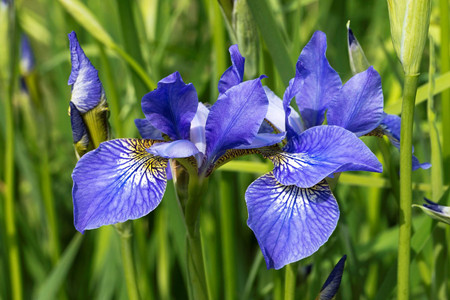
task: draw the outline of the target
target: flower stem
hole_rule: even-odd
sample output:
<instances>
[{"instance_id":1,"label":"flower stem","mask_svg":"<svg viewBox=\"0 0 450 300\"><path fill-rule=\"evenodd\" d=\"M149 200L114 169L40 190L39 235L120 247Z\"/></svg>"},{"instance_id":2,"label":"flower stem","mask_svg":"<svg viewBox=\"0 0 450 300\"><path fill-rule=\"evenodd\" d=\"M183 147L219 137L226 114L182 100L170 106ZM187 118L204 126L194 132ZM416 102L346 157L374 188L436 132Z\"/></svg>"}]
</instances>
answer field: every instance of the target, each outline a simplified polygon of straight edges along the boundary
<instances>
[{"instance_id":1,"label":"flower stem","mask_svg":"<svg viewBox=\"0 0 450 300\"><path fill-rule=\"evenodd\" d=\"M133 263L133 256L131 247L130 242L131 232L131 228L127 227L131 224L121 223L116 224L116 228L120 236L122 261L124 270L128 296L128 299L133 300L138 300L139 296Z\"/></svg>"},{"instance_id":2,"label":"flower stem","mask_svg":"<svg viewBox=\"0 0 450 300\"><path fill-rule=\"evenodd\" d=\"M397 277L398 281L397 294L397 300L405 300L409 299L410 258L411 228L411 214L412 192L411 176L412 174L412 144L413 122L416 92L417 88L418 74L406 75L404 83L401 122L400 153L400 191L399 236L398 259L398 270Z\"/></svg>"},{"instance_id":3,"label":"flower stem","mask_svg":"<svg viewBox=\"0 0 450 300\"><path fill-rule=\"evenodd\" d=\"M295 298L295 286L296 278L295 269L293 265L292 264L288 264L285 268L285 288L284 299L287 300L294 300Z\"/></svg>"},{"instance_id":4,"label":"flower stem","mask_svg":"<svg viewBox=\"0 0 450 300\"><path fill-rule=\"evenodd\" d=\"M190 175L189 182L189 193L188 200L186 204L185 218L187 229L187 265L188 279L190 283L190 298L197 300L204 300L208 299L208 288L205 273L199 224L199 215L201 203L207 188L207 180L197 178L199 177Z\"/></svg>"}]
</instances>

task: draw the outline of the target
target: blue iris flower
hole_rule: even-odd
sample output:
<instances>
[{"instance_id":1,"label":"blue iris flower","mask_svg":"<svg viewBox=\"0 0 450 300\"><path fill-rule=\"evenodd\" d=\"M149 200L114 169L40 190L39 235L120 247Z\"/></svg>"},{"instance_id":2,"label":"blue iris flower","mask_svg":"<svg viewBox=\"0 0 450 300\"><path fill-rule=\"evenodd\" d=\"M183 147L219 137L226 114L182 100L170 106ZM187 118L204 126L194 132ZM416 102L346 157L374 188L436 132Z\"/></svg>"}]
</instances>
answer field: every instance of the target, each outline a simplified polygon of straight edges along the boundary
<instances>
[{"instance_id":1,"label":"blue iris flower","mask_svg":"<svg viewBox=\"0 0 450 300\"><path fill-rule=\"evenodd\" d=\"M383 99L381 89L381 81L377 72L371 66L369 69L354 76L344 85L343 90L340 97L336 98L329 106L327 115L329 124L333 124L341 126L353 132L359 136L370 133L375 130L379 130L381 134L386 135L392 144L398 149L400 149L400 132L401 120L400 116L387 114L383 110ZM377 88L369 90L377 95L362 94L358 97L345 98L356 86L362 84L366 84ZM364 57L363 51L351 29L348 27L348 45L349 49L358 49ZM413 155L412 160L412 169L416 170L420 168L427 169L432 165L428 163L420 163L418 159Z\"/></svg>"},{"instance_id":2,"label":"blue iris flower","mask_svg":"<svg viewBox=\"0 0 450 300\"><path fill-rule=\"evenodd\" d=\"M137 119L135 122L144 139L117 139L104 142L95 150L87 153L79 160L72 174L74 184L73 188L74 220L76 229L81 232L85 230L138 218L147 214L158 206L164 194L167 182L167 167L169 159L196 157L188 161L198 170L199 176L207 177L217 165L233 155L233 151L237 151L276 144L283 140L285 133L275 134L260 133L260 128L267 113L268 101L261 82L262 78L242 82L244 60L239 53L237 46L231 46L230 51L233 64L223 75L219 83L220 94L215 104L209 108L198 102L196 90L192 84L185 84L177 71L158 82L158 88L142 97L142 109L146 119ZM71 73L78 72L80 62L74 60ZM80 81L79 85L86 84L94 78L87 74L83 78L88 81ZM79 99L83 94L77 94Z\"/></svg>"},{"instance_id":3,"label":"blue iris flower","mask_svg":"<svg viewBox=\"0 0 450 300\"><path fill-rule=\"evenodd\" d=\"M331 67L326 58L326 38L324 33L317 31L302 51L296 66L296 75L290 82L284 94L283 101L266 87L266 93L270 103L266 119L280 131L285 130L287 135L287 142L281 151L261 153L273 161L275 169L254 181L248 188L245 195L249 214L248 225L254 232L264 256L268 268L278 269L289 263L297 261L312 254L326 242L336 227L339 216L338 205L325 179L334 173L346 171L363 171L382 172L382 166L375 156L358 137L371 130L366 124L365 118L382 115L382 110L375 105L360 102L360 106L343 114L341 118L346 121L345 126L335 120L334 116L330 118L330 106L338 99L344 99L344 106L359 99L365 101L382 102L381 84L374 69L369 69L366 73L353 78L343 87L338 74ZM290 106L290 101L295 97L301 115L294 112ZM357 124L348 119L347 114L351 117L356 116ZM327 110L328 125L322 125Z\"/></svg>"}]
</instances>

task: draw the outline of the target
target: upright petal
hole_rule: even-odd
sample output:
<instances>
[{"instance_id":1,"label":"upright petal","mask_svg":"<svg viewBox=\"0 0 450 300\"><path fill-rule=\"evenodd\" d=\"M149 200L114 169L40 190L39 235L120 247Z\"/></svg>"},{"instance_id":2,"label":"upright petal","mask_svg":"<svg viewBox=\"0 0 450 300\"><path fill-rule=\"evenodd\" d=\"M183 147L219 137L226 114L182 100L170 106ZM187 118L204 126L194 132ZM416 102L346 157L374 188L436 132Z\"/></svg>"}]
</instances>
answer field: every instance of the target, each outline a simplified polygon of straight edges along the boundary
<instances>
[{"instance_id":1,"label":"upright petal","mask_svg":"<svg viewBox=\"0 0 450 300\"><path fill-rule=\"evenodd\" d=\"M269 105L266 117L265 117L278 131L282 132L286 132L286 127L285 125L286 121L285 112L282 100L272 91L266 86L264 86L265 93L269 101ZM297 112L290 107L291 111L287 119L289 123L289 125L293 128L295 132L300 133L304 130L301 121L300 117Z\"/></svg>"},{"instance_id":2,"label":"upright petal","mask_svg":"<svg viewBox=\"0 0 450 300\"><path fill-rule=\"evenodd\" d=\"M102 226L139 218L149 213L161 202L166 186L166 173L167 159L154 156L146 151L152 144L150 140L127 139L116 139L101 144L99 148L84 155L78 162L72 174L74 184L72 193L74 208L74 221L76 229L82 233L87 229L93 229Z\"/></svg>"},{"instance_id":3,"label":"upright petal","mask_svg":"<svg viewBox=\"0 0 450 300\"><path fill-rule=\"evenodd\" d=\"M257 79L244 82L231 88L221 95L216 102L211 108L206 124L206 143L207 141L206 153L209 162L212 163L229 149L237 147L241 145L250 145L257 133L267 112L268 101L261 83L261 79Z\"/></svg>"},{"instance_id":4,"label":"upright petal","mask_svg":"<svg viewBox=\"0 0 450 300\"><path fill-rule=\"evenodd\" d=\"M143 119L135 119L135 125L138 129L139 133L143 139L162 140L164 140L162 136L162 132L154 127L150 122L150 121L145 118Z\"/></svg>"},{"instance_id":5,"label":"upright petal","mask_svg":"<svg viewBox=\"0 0 450 300\"><path fill-rule=\"evenodd\" d=\"M365 144L352 133L338 126L324 126L310 128L297 137L290 140L283 150L286 151L275 155L271 158L274 164L274 169L273 173L279 182L286 185L297 185L298 187L305 188L313 186L321 181L326 177L335 172L352 171L363 171L382 172L382 166L376 157Z\"/></svg>"},{"instance_id":6,"label":"upright petal","mask_svg":"<svg viewBox=\"0 0 450 300\"><path fill-rule=\"evenodd\" d=\"M289 186L280 184L270 172L255 180L248 188L245 195L249 216L247 224L253 230L263 254L268 268L280 269L287 264L300 260L311 255L328 240L335 228L339 217L339 211L337 203L328 186L324 181L310 188L304 189L293 185Z\"/></svg>"},{"instance_id":7,"label":"upright petal","mask_svg":"<svg viewBox=\"0 0 450 300\"><path fill-rule=\"evenodd\" d=\"M209 114L209 110L203 103L199 102L196 114L193 119L191 123L190 134L190 138L191 142L193 142L200 152L205 153L206 149L206 122Z\"/></svg>"},{"instance_id":8,"label":"upright petal","mask_svg":"<svg viewBox=\"0 0 450 300\"><path fill-rule=\"evenodd\" d=\"M301 78L303 81L301 88L295 95L296 99L305 128L308 128L323 124L325 112L330 101L336 97L342 85L339 75L330 65L326 57L326 50L327 46L326 37L323 32L317 31L302 51L299 57L296 67L296 78Z\"/></svg>"},{"instance_id":9,"label":"upright petal","mask_svg":"<svg viewBox=\"0 0 450 300\"><path fill-rule=\"evenodd\" d=\"M185 84L182 79L179 73L175 72L158 82L157 89L145 95L142 99L142 109L146 117L154 127L166 134L173 140L182 139L189 139L189 135L191 122L195 115L197 109L198 101L197 94L195 88L192 84Z\"/></svg>"},{"instance_id":10,"label":"upright petal","mask_svg":"<svg viewBox=\"0 0 450 300\"><path fill-rule=\"evenodd\" d=\"M384 117L382 121L380 126L384 133L388 138L393 145L398 149L400 149L400 139L401 123L401 119L399 116L387 114L384 114ZM431 167L431 163L420 163L418 159L413 154L412 159L412 170L414 171L420 168L427 169ZM412 150L414 154L414 147Z\"/></svg>"},{"instance_id":11,"label":"upright petal","mask_svg":"<svg viewBox=\"0 0 450 300\"><path fill-rule=\"evenodd\" d=\"M87 57L79 44L76 34L72 31L68 36L69 37L70 45L72 69L68 82L69 85L72 85L72 93L71 102L73 102L79 111L83 114L97 106L104 97L103 87L98 76L98 71L93 66Z\"/></svg>"},{"instance_id":12,"label":"upright petal","mask_svg":"<svg viewBox=\"0 0 450 300\"><path fill-rule=\"evenodd\" d=\"M376 70L371 67L365 71L355 75L343 86L338 95L330 104L327 114L328 124L340 126L350 131L354 132L357 136L361 136L370 132L374 129L381 123L383 116L383 96L381 84L381 78Z\"/></svg>"},{"instance_id":13,"label":"upright petal","mask_svg":"<svg viewBox=\"0 0 450 300\"><path fill-rule=\"evenodd\" d=\"M244 71L245 58L239 53L238 45L232 45L229 49L232 65L224 72L219 81L218 85L218 89L220 94L224 93L225 91L234 86L237 85L243 81Z\"/></svg>"}]
</instances>

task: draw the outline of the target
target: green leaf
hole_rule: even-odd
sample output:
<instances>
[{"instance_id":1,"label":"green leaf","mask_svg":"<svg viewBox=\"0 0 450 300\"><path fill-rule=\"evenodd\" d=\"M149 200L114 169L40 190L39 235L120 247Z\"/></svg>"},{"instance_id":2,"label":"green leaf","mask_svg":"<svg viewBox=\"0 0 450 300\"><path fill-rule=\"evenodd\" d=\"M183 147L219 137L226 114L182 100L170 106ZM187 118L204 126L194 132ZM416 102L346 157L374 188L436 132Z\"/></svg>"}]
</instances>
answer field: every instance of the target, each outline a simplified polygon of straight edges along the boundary
<instances>
[{"instance_id":1,"label":"green leaf","mask_svg":"<svg viewBox=\"0 0 450 300\"><path fill-rule=\"evenodd\" d=\"M48 277L44 282L38 289L35 299L55 299L58 292L66 278L67 275L77 254L84 236L78 233L72 238L72 240L69 245L64 252L60 260Z\"/></svg>"},{"instance_id":2,"label":"green leaf","mask_svg":"<svg viewBox=\"0 0 450 300\"><path fill-rule=\"evenodd\" d=\"M289 53L273 14L268 5L267 0L248 0L248 5L268 49L279 73L285 85L287 86L290 80L294 75L294 65L290 59Z\"/></svg>"}]
</instances>

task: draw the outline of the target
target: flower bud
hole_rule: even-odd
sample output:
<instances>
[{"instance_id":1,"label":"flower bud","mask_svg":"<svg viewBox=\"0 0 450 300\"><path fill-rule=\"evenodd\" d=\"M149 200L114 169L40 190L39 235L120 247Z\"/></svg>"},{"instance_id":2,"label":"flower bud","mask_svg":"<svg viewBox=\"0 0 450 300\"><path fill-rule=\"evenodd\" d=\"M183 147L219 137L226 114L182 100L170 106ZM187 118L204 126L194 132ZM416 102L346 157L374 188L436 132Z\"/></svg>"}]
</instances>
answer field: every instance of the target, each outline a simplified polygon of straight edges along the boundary
<instances>
[{"instance_id":1,"label":"flower bud","mask_svg":"<svg viewBox=\"0 0 450 300\"><path fill-rule=\"evenodd\" d=\"M357 74L366 70L370 67L370 65L365 55L363 50L358 41L354 35L350 27L350 20L347 23L347 31L348 49L350 66L353 74Z\"/></svg>"},{"instance_id":2,"label":"flower bud","mask_svg":"<svg viewBox=\"0 0 450 300\"><path fill-rule=\"evenodd\" d=\"M91 63L80 46L77 39L75 32L69 33L72 68L68 84L72 86L71 107L70 111L72 123L73 128L72 129L76 148L79 141L78 137L82 137L83 145L79 147L82 151L76 151L80 156L84 154L83 151L88 150L87 145L92 141L94 148L98 147L100 143L108 140L110 136L108 119L109 115L109 111L104 90L101 82L98 76L98 72ZM79 121L78 114L82 117L82 122ZM76 114L77 122L74 119L74 113ZM83 135L86 130L88 135ZM88 143L86 139L90 139ZM85 126L85 128L78 127Z\"/></svg>"},{"instance_id":3,"label":"flower bud","mask_svg":"<svg viewBox=\"0 0 450 300\"><path fill-rule=\"evenodd\" d=\"M388 0L388 6L392 39L396 53L402 64L406 75L413 75L419 73L419 67L422 55L428 35L428 31L430 18L431 4L431 0Z\"/></svg>"}]
</instances>

